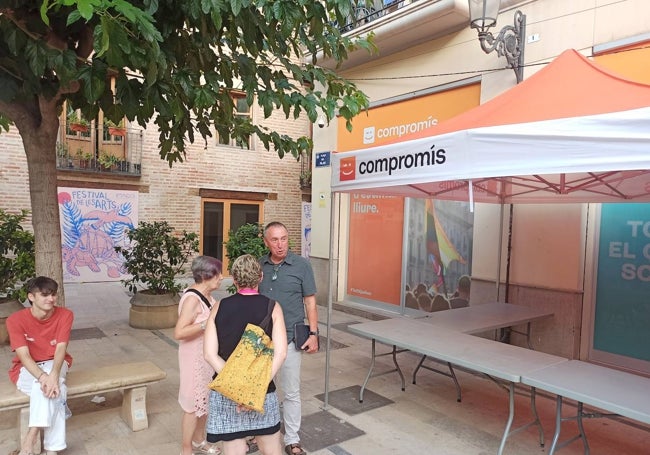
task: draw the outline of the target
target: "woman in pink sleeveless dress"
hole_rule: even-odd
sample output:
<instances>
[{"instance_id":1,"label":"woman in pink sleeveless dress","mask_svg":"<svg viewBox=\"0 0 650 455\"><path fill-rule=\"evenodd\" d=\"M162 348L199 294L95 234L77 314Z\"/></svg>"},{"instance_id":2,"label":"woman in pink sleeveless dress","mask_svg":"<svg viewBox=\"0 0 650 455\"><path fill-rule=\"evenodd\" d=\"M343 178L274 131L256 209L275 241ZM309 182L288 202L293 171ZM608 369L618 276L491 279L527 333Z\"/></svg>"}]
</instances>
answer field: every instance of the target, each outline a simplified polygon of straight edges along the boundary
<instances>
[{"instance_id":1,"label":"woman in pink sleeveless dress","mask_svg":"<svg viewBox=\"0 0 650 455\"><path fill-rule=\"evenodd\" d=\"M222 263L218 259L208 256L198 256L192 263L191 268L195 284L186 289L179 303L179 317L174 330L174 338L179 341L179 372L180 380L178 401L183 411L181 426L182 438L181 455L206 454L218 454L221 450L206 441L205 425L207 416L209 390L207 386L215 372L203 358L203 335L206 323L211 307L215 302L210 293L219 288L222 278Z\"/></svg>"}]
</instances>

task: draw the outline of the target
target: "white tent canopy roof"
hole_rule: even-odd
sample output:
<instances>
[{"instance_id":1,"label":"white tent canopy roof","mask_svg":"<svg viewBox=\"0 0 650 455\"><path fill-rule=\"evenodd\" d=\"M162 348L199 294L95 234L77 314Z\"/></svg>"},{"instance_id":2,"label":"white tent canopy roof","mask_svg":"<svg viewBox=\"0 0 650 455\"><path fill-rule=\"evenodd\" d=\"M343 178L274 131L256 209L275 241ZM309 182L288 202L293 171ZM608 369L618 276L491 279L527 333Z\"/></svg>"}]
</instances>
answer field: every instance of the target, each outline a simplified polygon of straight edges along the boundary
<instances>
[{"instance_id":1,"label":"white tent canopy roof","mask_svg":"<svg viewBox=\"0 0 650 455\"><path fill-rule=\"evenodd\" d=\"M480 202L509 202L538 203L542 202L637 201L650 200L650 147L650 107L628 111L566 119L561 119L472 129L342 154L333 154L332 190L344 192L371 192L413 197L434 197L440 199L469 200L468 181L473 182L473 200ZM347 171L352 173L351 160L354 164L354 180L345 180Z\"/></svg>"},{"instance_id":2,"label":"white tent canopy roof","mask_svg":"<svg viewBox=\"0 0 650 455\"><path fill-rule=\"evenodd\" d=\"M650 202L650 86L622 79L605 71L571 49L530 78L493 100L430 129L427 137L356 151L332 154L332 190L336 192L365 192L405 196L501 203L594 202Z\"/></svg>"}]
</instances>

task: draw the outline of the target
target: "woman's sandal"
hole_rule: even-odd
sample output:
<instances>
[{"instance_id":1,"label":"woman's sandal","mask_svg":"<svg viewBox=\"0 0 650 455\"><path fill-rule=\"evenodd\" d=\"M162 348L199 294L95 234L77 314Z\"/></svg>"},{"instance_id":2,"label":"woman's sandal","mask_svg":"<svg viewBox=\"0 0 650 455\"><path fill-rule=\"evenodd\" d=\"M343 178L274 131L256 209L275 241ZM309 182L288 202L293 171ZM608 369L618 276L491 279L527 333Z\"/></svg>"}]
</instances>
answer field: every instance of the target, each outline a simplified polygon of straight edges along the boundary
<instances>
[{"instance_id":1,"label":"woman's sandal","mask_svg":"<svg viewBox=\"0 0 650 455\"><path fill-rule=\"evenodd\" d=\"M214 444L209 443L206 439L200 443L195 443L197 442L192 441L192 449L195 454L212 454L216 455L221 453L221 450Z\"/></svg>"},{"instance_id":2,"label":"woman's sandal","mask_svg":"<svg viewBox=\"0 0 650 455\"><path fill-rule=\"evenodd\" d=\"M247 448L247 452L248 454L252 454L258 451L259 450L255 437L250 437L246 439Z\"/></svg>"},{"instance_id":3,"label":"woman's sandal","mask_svg":"<svg viewBox=\"0 0 650 455\"><path fill-rule=\"evenodd\" d=\"M302 448L300 444L301 443L291 443L293 444L286 445L285 448L285 452L289 455L306 455L306 453ZM299 449L296 452L295 449Z\"/></svg>"}]
</instances>

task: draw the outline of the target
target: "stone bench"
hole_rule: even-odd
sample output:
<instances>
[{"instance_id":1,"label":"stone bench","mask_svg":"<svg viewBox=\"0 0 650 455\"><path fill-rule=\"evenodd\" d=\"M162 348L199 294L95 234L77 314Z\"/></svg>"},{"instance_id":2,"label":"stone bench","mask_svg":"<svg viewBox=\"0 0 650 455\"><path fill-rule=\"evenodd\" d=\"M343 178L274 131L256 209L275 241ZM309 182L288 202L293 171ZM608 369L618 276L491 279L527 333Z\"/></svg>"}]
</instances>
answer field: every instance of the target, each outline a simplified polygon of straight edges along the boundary
<instances>
[{"instance_id":1,"label":"stone bench","mask_svg":"<svg viewBox=\"0 0 650 455\"><path fill-rule=\"evenodd\" d=\"M121 410L121 417L133 431L138 431L148 428L148 422L146 406L146 389L147 385L166 379L166 372L150 361L116 364L84 370L75 370L74 367L68 372L66 381L68 389L67 399L111 392L119 390L123 392L123 398ZM20 409L18 420L18 428L21 440L27 431L29 419L29 397L17 390L12 383L0 386L0 411L15 409Z\"/></svg>"}]
</instances>

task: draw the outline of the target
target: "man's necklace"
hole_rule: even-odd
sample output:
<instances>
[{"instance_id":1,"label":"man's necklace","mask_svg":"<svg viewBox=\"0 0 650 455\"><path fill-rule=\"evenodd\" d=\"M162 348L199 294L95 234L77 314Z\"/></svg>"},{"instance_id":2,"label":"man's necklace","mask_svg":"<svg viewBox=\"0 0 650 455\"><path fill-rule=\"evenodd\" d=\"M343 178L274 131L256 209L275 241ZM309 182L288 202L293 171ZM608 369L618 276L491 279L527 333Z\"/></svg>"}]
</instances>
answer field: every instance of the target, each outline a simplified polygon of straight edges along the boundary
<instances>
[{"instance_id":1,"label":"man's necklace","mask_svg":"<svg viewBox=\"0 0 650 455\"><path fill-rule=\"evenodd\" d=\"M278 276L278 272L281 267L285 264L285 261L282 261L281 263L273 265L273 274L271 278L271 281L273 281L277 280Z\"/></svg>"}]
</instances>

